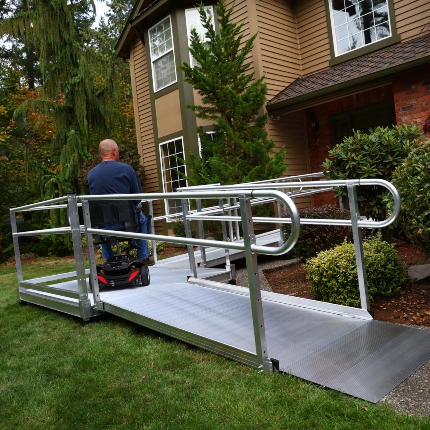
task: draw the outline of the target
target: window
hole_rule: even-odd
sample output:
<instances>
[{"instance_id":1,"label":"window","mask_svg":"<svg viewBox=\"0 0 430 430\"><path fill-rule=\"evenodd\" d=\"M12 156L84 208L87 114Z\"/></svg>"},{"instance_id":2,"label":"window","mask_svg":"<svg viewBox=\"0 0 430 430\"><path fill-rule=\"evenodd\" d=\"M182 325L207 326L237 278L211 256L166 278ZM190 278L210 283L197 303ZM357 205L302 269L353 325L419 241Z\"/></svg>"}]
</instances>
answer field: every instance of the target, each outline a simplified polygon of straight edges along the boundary
<instances>
[{"instance_id":1,"label":"window","mask_svg":"<svg viewBox=\"0 0 430 430\"><path fill-rule=\"evenodd\" d=\"M170 16L169 16L148 30L149 36L150 51L152 66L152 73L154 84L154 92L158 91L177 81L175 59L173 49L173 41Z\"/></svg>"},{"instance_id":2,"label":"window","mask_svg":"<svg viewBox=\"0 0 430 430\"><path fill-rule=\"evenodd\" d=\"M162 172L163 188L164 192L173 192L178 188L187 186L187 181L182 175L186 174L185 166L182 160L184 159L183 142L181 138L166 142L160 145L160 155ZM170 199L166 201L166 214L172 214L182 212L181 199L175 200Z\"/></svg>"},{"instance_id":3,"label":"window","mask_svg":"<svg viewBox=\"0 0 430 430\"><path fill-rule=\"evenodd\" d=\"M387 101L348 111L335 114L330 117L331 127L332 144L335 145L341 143L345 137L353 136L353 130L360 130L367 133L371 127L373 129L379 126L390 126L396 123L396 116L393 100Z\"/></svg>"},{"instance_id":4,"label":"window","mask_svg":"<svg viewBox=\"0 0 430 430\"><path fill-rule=\"evenodd\" d=\"M211 131L207 132L204 133L213 141L215 137L215 132ZM199 135L198 136L198 144L199 154L201 157L202 151L201 139Z\"/></svg>"},{"instance_id":5,"label":"window","mask_svg":"<svg viewBox=\"0 0 430 430\"><path fill-rule=\"evenodd\" d=\"M339 56L384 39L391 37L392 33L390 23L388 0L329 0L333 39L335 55Z\"/></svg>"},{"instance_id":6,"label":"window","mask_svg":"<svg viewBox=\"0 0 430 430\"><path fill-rule=\"evenodd\" d=\"M205 30L201 22L199 13L198 9L192 8L194 9L186 9L185 11L187 31L188 42L188 46L190 46L190 42L191 32L192 29L196 29L197 32L202 40L206 40L205 35ZM206 13L212 17L212 24L214 27L214 17L213 10L212 6L206 6L205 9ZM194 67L197 63L190 53L190 66Z\"/></svg>"}]
</instances>

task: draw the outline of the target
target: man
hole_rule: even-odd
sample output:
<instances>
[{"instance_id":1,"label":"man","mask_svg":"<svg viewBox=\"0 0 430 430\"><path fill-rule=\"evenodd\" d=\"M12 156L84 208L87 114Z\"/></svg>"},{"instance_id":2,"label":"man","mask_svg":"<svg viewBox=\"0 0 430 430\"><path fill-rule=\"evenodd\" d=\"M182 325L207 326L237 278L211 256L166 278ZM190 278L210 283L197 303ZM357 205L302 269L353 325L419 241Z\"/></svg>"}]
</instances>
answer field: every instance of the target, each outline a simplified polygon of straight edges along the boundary
<instances>
[{"instance_id":1,"label":"man","mask_svg":"<svg viewBox=\"0 0 430 430\"><path fill-rule=\"evenodd\" d=\"M101 158L101 162L90 171L87 177L91 195L114 194L131 194L142 193L140 181L135 171L130 165L119 162L119 152L117 143L111 139L105 139L99 143L99 154ZM137 258L141 260L147 265L153 265L154 261L149 258L149 250L147 240L136 240L137 244ZM107 260L115 258L110 244L102 244L102 257ZM141 233L147 233L147 219L142 212L136 216L140 216L141 228ZM124 223L115 223L113 224L103 224L99 227L105 229L120 230Z\"/></svg>"}]
</instances>

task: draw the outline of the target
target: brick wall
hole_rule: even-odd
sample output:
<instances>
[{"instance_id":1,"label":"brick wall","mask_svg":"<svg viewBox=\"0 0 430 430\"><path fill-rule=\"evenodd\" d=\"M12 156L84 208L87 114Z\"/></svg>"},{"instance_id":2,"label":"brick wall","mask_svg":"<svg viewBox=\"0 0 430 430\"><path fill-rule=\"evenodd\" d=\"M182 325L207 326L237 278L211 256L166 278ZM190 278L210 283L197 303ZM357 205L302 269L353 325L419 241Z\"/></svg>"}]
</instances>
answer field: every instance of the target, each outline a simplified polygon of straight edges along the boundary
<instances>
[{"instance_id":1,"label":"brick wall","mask_svg":"<svg viewBox=\"0 0 430 430\"><path fill-rule=\"evenodd\" d=\"M393 89L391 85L382 87L336 100L310 108L305 111L306 124L306 128L308 139L309 157L311 173L323 171L322 164L328 156L328 152L332 145L330 123L329 119L331 115L358 108L368 105L389 100L393 98ZM325 204L337 204L338 202L332 193L326 193L314 196L314 206L321 206ZM310 126L310 122L313 117L318 120L319 128L317 132L313 131Z\"/></svg>"},{"instance_id":2,"label":"brick wall","mask_svg":"<svg viewBox=\"0 0 430 430\"><path fill-rule=\"evenodd\" d=\"M393 77L393 88L396 116L396 120L398 124L410 124L423 125L425 120L430 114L430 66L429 66L412 71Z\"/></svg>"}]
</instances>

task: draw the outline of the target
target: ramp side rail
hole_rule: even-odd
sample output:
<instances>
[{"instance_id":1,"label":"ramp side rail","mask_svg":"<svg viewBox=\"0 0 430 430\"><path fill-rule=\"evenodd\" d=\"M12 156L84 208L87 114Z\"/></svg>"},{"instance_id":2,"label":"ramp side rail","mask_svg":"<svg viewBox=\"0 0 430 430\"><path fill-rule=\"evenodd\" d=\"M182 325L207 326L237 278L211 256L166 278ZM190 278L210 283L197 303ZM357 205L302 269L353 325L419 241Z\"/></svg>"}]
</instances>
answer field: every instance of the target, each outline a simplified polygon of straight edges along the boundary
<instances>
[{"instance_id":1,"label":"ramp side rail","mask_svg":"<svg viewBox=\"0 0 430 430\"><path fill-rule=\"evenodd\" d=\"M381 179L353 179L349 180L328 180L288 182L288 195L291 196L296 191L302 193L303 190L308 190L314 193L324 192L335 187L347 187L349 205L351 220L327 219L301 219L299 224L316 225L351 226L352 228L356 259L361 304L361 308L368 311L370 310L370 304L368 298L368 291L364 258L361 229L366 228L382 228L387 226L394 222L400 211L400 197L395 187L390 183ZM376 221L369 219L363 219L360 215L358 207L357 194L357 188L362 186L380 186L386 188L393 198L394 206L391 214L386 220ZM225 186L215 185L212 187L219 192L241 188L250 188L255 191L267 188L285 190L285 182L271 182L269 183L255 183ZM203 213L194 213L187 216L188 220L218 220L226 222L233 222L237 220L237 216L216 216L215 213L221 211L213 207L207 214ZM268 219L260 217L253 217L254 223L260 222L273 223L291 223L290 218L274 218ZM237 205L225 206L230 210L235 209ZM198 187L192 188L197 191Z\"/></svg>"}]
</instances>

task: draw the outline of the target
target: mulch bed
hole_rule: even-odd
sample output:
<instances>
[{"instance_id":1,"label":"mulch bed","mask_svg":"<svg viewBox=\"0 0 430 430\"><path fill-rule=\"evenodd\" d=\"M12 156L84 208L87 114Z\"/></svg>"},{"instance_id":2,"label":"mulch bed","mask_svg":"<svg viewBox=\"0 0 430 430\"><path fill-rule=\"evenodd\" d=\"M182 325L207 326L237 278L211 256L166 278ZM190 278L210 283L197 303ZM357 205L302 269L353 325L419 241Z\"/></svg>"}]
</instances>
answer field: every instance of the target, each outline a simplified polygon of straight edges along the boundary
<instances>
[{"instance_id":1,"label":"mulch bed","mask_svg":"<svg viewBox=\"0 0 430 430\"><path fill-rule=\"evenodd\" d=\"M430 281L418 283L407 282L401 292L397 296L379 298L371 304L371 308L374 312L374 318L381 321L430 327ZM310 281L306 279L306 274L303 263L292 267L282 268L275 271L269 271L265 272L265 276L273 291L277 293L286 294L311 299L315 299L312 293ZM400 258L404 263L406 267L413 265L426 264L430 263L421 252L411 245L404 242L400 242L395 246Z\"/></svg>"}]
</instances>

